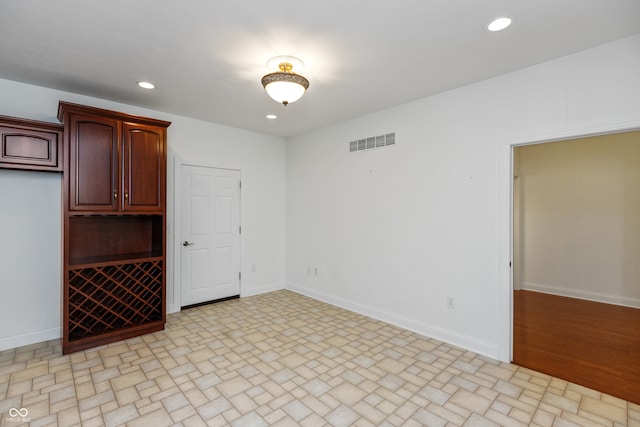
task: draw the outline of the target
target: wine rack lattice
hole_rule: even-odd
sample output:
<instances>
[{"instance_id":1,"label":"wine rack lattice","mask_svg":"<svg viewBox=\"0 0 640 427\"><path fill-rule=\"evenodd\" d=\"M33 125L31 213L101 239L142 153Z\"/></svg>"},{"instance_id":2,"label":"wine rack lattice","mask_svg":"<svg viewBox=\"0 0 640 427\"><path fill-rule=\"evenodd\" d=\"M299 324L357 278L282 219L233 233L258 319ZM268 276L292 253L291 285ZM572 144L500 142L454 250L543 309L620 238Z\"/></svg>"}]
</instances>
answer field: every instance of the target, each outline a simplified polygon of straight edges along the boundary
<instances>
[{"instance_id":1,"label":"wine rack lattice","mask_svg":"<svg viewBox=\"0 0 640 427\"><path fill-rule=\"evenodd\" d=\"M128 263L73 269L69 271L69 293L68 297L69 311L69 341L72 341L154 321L162 320L162 259L133 263Z\"/></svg>"}]
</instances>

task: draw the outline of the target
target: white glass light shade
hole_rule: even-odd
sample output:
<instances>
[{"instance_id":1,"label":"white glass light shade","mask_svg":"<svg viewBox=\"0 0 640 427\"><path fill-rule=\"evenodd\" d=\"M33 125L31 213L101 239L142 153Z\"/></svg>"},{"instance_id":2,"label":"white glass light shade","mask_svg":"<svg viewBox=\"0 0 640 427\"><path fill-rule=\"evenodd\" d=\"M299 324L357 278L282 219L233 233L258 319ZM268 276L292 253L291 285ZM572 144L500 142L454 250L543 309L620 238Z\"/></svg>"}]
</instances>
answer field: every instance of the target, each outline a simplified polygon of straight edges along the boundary
<instances>
[{"instance_id":1,"label":"white glass light shade","mask_svg":"<svg viewBox=\"0 0 640 427\"><path fill-rule=\"evenodd\" d=\"M304 77L291 71L293 67L291 63L283 62L278 65L281 71L268 74L262 77L261 83L270 97L285 106L300 99L309 86L309 81Z\"/></svg>"},{"instance_id":2,"label":"white glass light shade","mask_svg":"<svg viewBox=\"0 0 640 427\"><path fill-rule=\"evenodd\" d=\"M267 84L265 87L267 94L276 101L280 103L286 104L294 102L301 98L306 89L301 85L297 83L288 81L275 81Z\"/></svg>"}]
</instances>

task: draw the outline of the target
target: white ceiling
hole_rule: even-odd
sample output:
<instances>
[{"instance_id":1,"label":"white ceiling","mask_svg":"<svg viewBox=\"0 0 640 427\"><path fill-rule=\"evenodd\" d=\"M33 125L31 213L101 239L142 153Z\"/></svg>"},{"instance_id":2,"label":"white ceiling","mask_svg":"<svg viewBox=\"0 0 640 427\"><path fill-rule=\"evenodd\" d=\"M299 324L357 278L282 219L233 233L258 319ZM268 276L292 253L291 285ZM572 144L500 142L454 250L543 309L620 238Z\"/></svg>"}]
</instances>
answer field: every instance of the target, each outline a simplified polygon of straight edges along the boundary
<instances>
[{"instance_id":1,"label":"white ceiling","mask_svg":"<svg viewBox=\"0 0 640 427\"><path fill-rule=\"evenodd\" d=\"M325 0L319 1L205 0L0 0L0 77L149 108L274 135L288 136L427 96L640 33L640 0ZM259 81L269 71L265 62L276 55L293 55L305 62L304 74L310 81L310 88L302 100L285 107L268 98ZM513 26L500 33L490 33L484 29L490 20L503 14L514 18ZM135 86L140 79L156 83L156 89L148 92ZM265 114L278 114L278 120L266 120Z\"/></svg>"}]
</instances>

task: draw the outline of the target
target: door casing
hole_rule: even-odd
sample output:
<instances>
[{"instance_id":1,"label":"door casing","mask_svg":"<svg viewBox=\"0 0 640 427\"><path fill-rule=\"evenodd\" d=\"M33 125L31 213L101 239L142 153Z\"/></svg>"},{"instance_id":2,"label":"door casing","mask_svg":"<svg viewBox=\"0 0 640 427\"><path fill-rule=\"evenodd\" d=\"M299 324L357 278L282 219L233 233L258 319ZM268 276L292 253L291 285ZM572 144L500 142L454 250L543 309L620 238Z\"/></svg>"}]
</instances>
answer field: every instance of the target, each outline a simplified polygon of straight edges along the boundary
<instances>
[{"instance_id":1,"label":"door casing","mask_svg":"<svg viewBox=\"0 0 640 427\"><path fill-rule=\"evenodd\" d=\"M514 148L518 146L545 143L615 133L640 130L640 116L629 121L604 124L600 124L596 126L583 126L537 135L505 139L500 146L499 155L499 167L500 179L499 198L501 207L499 220L500 228L499 260L498 303L498 329L497 358L504 362L511 362L513 358L513 299L514 281L513 272L514 250L514 235L513 231L514 223Z\"/></svg>"}]
</instances>

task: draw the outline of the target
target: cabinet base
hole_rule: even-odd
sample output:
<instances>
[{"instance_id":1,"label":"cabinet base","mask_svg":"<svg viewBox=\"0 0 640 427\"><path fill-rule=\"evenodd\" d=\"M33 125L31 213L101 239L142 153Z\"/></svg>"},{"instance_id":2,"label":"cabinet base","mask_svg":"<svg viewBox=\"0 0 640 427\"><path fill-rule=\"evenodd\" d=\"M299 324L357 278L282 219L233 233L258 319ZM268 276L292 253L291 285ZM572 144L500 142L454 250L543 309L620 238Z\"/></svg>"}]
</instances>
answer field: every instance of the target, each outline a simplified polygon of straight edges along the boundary
<instances>
[{"instance_id":1,"label":"cabinet base","mask_svg":"<svg viewBox=\"0 0 640 427\"><path fill-rule=\"evenodd\" d=\"M97 336L89 337L69 342L65 339L63 339L63 346L62 350L64 355L71 353L127 339L159 331L164 329L164 322L154 322L147 324L128 328Z\"/></svg>"}]
</instances>

